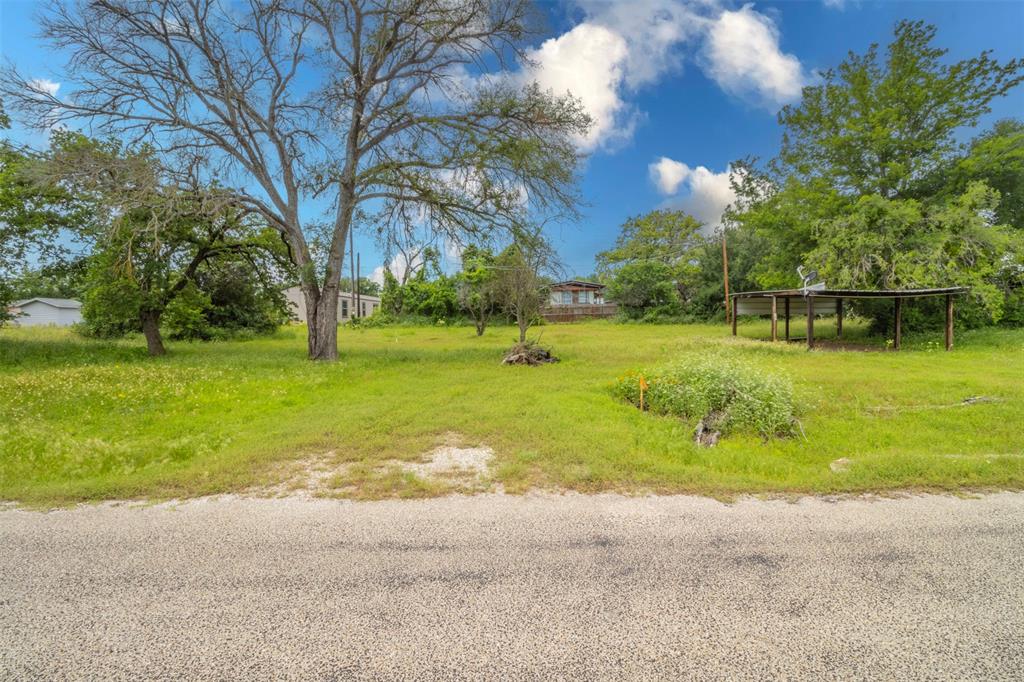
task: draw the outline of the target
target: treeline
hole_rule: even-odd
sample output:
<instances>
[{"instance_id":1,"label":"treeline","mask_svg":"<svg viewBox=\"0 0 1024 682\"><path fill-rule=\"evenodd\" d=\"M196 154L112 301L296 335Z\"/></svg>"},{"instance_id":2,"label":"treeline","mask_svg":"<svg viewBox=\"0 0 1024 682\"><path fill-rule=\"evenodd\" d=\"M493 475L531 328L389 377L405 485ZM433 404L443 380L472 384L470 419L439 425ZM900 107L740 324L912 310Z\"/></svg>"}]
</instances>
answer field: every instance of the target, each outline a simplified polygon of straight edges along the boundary
<instances>
[{"instance_id":1,"label":"treeline","mask_svg":"<svg viewBox=\"0 0 1024 682\"><path fill-rule=\"evenodd\" d=\"M116 338L142 332L152 355L164 354L164 339L210 340L270 333L293 317L282 291L301 279L279 231L271 228L259 214L240 209L227 192L166 167L147 147L131 148L112 140L98 140L68 131L53 131L48 149L38 152L0 142L0 231L5 247L0 257L0 324L9 318L8 307L14 300L42 296L80 299L83 303L80 333L96 338ZM383 286L360 276L359 292L383 298L379 313L358 323L375 325L436 322L473 324L480 335L495 317L518 324L522 340L528 327L538 321L556 258L538 230L524 229L499 253L473 244L462 250L462 269L450 275L442 269L438 250L423 247L415 265L399 279L387 269ZM351 278L340 278L339 290L352 291Z\"/></svg>"},{"instance_id":2,"label":"treeline","mask_svg":"<svg viewBox=\"0 0 1024 682\"><path fill-rule=\"evenodd\" d=\"M1001 64L987 53L950 64L946 50L934 47L935 29L919 22L900 22L886 51L875 46L822 74L820 84L805 88L800 103L785 107L778 116L783 135L780 154L766 163L751 158L732 164L731 179L736 198L715 230L678 211L658 211L626 221L615 247L598 256L599 273L628 317L651 320L723 316L723 238L728 248L730 291L799 287L798 265L816 269L829 287L874 289L970 286L970 304L958 309L968 324L1024 324L1024 122L1006 119L971 138L969 134L994 101L1024 80L1024 61L1017 58ZM884 310L858 302L856 312L881 322ZM914 308L923 319L938 319L923 301Z\"/></svg>"},{"instance_id":3,"label":"treeline","mask_svg":"<svg viewBox=\"0 0 1024 682\"><path fill-rule=\"evenodd\" d=\"M516 323L521 343L526 340L527 329L539 321L541 311L547 300L551 274L557 270L557 257L539 231L533 230L519 235L506 247L497 253L485 246L467 245L461 252L461 268L453 274L446 274L441 267L438 250L430 247L423 249L417 262L399 277L385 268L380 313L359 324L384 325L400 323L473 324L478 335L482 335L493 319Z\"/></svg>"}]
</instances>

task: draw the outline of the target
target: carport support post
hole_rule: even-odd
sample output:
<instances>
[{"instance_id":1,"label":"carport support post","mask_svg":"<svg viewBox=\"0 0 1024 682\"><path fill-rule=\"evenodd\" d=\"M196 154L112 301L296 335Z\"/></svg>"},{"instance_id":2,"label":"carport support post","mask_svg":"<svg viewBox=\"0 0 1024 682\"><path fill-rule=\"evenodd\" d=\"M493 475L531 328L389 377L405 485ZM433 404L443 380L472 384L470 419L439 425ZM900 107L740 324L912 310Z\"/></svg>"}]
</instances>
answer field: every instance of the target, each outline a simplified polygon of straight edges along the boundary
<instances>
[{"instance_id":1,"label":"carport support post","mask_svg":"<svg viewBox=\"0 0 1024 682\"><path fill-rule=\"evenodd\" d=\"M837 327L837 339L842 339L843 319L844 310L843 307L843 299L839 297L836 301Z\"/></svg>"},{"instance_id":2,"label":"carport support post","mask_svg":"<svg viewBox=\"0 0 1024 682\"><path fill-rule=\"evenodd\" d=\"M901 344L901 324L902 298L896 297L894 301L894 350L900 350Z\"/></svg>"},{"instance_id":3,"label":"carport support post","mask_svg":"<svg viewBox=\"0 0 1024 682\"><path fill-rule=\"evenodd\" d=\"M808 351L814 348L814 299L813 295L807 295L807 337Z\"/></svg>"},{"instance_id":4,"label":"carport support post","mask_svg":"<svg viewBox=\"0 0 1024 682\"><path fill-rule=\"evenodd\" d=\"M777 324L778 320L777 309L777 297L772 295L771 300L771 341L773 342L777 341Z\"/></svg>"},{"instance_id":5,"label":"carport support post","mask_svg":"<svg viewBox=\"0 0 1024 682\"><path fill-rule=\"evenodd\" d=\"M738 297L734 296L732 299L732 317L731 321L732 329L732 335L735 336L737 335L737 317L738 301Z\"/></svg>"},{"instance_id":6,"label":"carport support post","mask_svg":"<svg viewBox=\"0 0 1024 682\"><path fill-rule=\"evenodd\" d=\"M790 340L790 298L786 297L784 300L784 307L785 329L785 340L788 341Z\"/></svg>"},{"instance_id":7,"label":"carport support post","mask_svg":"<svg viewBox=\"0 0 1024 682\"><path fill-rule=\"evenodd\" d=\"M946 313L945 336L945 342L946 350L948 351L952 350L953 344L953 299L952 295L946 294Z\"/></svg>"}]
</instances>

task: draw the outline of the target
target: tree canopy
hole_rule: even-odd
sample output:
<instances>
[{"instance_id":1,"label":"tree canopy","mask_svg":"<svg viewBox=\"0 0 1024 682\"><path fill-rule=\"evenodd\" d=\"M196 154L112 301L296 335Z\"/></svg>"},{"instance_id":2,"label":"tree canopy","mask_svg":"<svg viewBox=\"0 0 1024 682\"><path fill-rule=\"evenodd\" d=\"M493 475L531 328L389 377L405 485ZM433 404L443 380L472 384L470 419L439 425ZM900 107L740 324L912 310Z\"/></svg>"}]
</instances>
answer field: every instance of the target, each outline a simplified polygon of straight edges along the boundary
<instances>
[{"instance_id":1,"label":"tree canopy","mask_svg":"<svg viewBox=\"0 0 1024 682\"><path fill-rule=\"evenodd\" d=\"M957 150L956 133L990 111L990 103L1024 80L1024 60L1013 59L1001 64L986 51L973 58L951 63L943 61L949 51L933 45L937 29L920 21L901 21L895 26L894 37L883 56L875 43L862 55L851 53L841 65L822 74L823 83L804 88L801 102L783 107L778 119L784 130L777 170L811 184L821 183L840 194L855 197L874 193L886 199L916 197L921 182L945 164Z\"/></svg>"},{"instance_id":2,"label":"tree canopy","mask_svg":"<svg viewBox=\"0 0 1024 682\"><path fill-rule=\"evenodd\" d=\"M74 196L90 198L96 218L88 229L78 226L79 235L92 239L93 249L88 259L83 315L91 332L104 337L142 328L151 356L165 353L160 327L162 316L179 297L190 297L195 329L204 308L197 286L201 272L217 261L233 260L236 265L250 264L252 277L271 276L275 258L284 258L284 248L277 232L269 228L258 214L237 205L233 194L215 186L204 186L198 178L166 169L150 148L127 149L115 141L97 141L74 132L55 133L51 150L35 167L36 182L59 186ZM178 322L183 319L179 300Z\"/></svg>"}]
</instances>

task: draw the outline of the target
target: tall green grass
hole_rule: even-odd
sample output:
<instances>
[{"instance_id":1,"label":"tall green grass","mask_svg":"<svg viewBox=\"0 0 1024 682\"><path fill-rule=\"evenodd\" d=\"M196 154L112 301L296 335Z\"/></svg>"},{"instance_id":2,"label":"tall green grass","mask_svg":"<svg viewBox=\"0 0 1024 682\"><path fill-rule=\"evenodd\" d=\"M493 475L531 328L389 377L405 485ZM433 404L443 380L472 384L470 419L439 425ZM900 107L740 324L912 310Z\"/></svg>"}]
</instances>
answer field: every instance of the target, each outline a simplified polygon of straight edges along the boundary
<instances>
[{"instance_id":1,"label":"tall green grass","mask_svg":"<svg viewBox=\"0 0 1024 682\"><path fill-rule=\"evenodd\" d=\"M743 323L735 340L724 325L621 325L599 322L543 327L543 340L563 361L544 367L502 367L501 355L516 339L511 327L494 327L479 339L471 328L411 327L340 330L341 361L324 365L305 360L304 328L288 328L269 338L209 343L170 343L168 357L148 359L141 337L113 343L80 339L63 330L0 329L0 498L39 504L110 498L175 497L243 490L280 483L292 464L310 459L367 471L396 459L416 459L455 433L467 444L487 444L497 452L492 478L511 493L532 488L675 492L723 495L769 492L829 492L898 489L1020 488L1024 475L1024 331L980 330L959 334L955 351L946 354L931 335L906 335L903 352L807 352L801 344L768 343L766 323ZM637 410L614 395L614 381L628 371L721 352L759 371L789 378L806 437L766 439L756 430L739 430L710 450L692 444L692 421ZM408 494L397 477L394 490L375 480L369 495ZM852 461L846 472L832 472L828 463L842 456ZM964 397L984 395L992 401L960 406ZM337 476L339 492L353 482ZM851 323L849 335L863 333Z\"/></svg>"}]
</instances>

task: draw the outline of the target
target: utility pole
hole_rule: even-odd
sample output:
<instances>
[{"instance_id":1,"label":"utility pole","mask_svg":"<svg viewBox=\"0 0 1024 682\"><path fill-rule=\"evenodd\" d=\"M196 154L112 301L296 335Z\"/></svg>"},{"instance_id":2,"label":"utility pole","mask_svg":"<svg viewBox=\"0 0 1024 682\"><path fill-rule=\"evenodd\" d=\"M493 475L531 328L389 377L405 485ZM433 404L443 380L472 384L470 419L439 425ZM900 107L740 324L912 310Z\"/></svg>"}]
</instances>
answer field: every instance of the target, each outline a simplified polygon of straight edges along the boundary
<instances>
[{"instance_id":1,"label":"utility pole","mask_svg":"<svg viewBox=\"0 0 1024 682\"><path fill-rule=\"evenodd\" d=\"M726 232L723 225L722 232L722 245L723 267L723 273L725 298L726 321L728 325L731 321L732 307L730 304L729 295L728 257L726 239Z\"/></svg>"},{"instance_id":2,"label":"utility pole","mask_svg":"<svg viewBox=\"0 0 1024 682\"><path fill-rule=\"evenodd\" d=\"M360 284L359 279L361 276L361 260L360 258L361 254L357 253L356 256L356 274L353 285L355 293L358 315L360 317L362 316L361 299Z\"/></svg>"}]
</instances>

